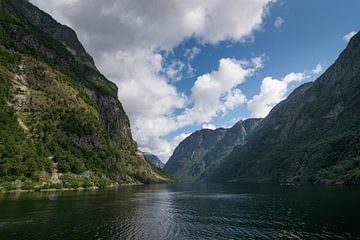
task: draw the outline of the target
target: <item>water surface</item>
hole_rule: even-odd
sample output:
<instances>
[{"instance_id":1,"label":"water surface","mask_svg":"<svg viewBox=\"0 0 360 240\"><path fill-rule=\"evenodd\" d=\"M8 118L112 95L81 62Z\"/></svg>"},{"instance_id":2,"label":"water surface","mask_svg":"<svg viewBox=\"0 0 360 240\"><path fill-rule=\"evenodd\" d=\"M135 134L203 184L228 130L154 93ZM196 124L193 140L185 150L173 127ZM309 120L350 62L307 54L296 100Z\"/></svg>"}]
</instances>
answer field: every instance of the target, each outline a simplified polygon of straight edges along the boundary
<instances>
[{"instance_id":1,"label":"water surface","mask_svg":"<svg viewBox=\"0 0 360 240\"><path fill-rule=\"evenodd\" d=\"M157 240L166 239L360 239L360 189L343 187L298 187L219 185L156 185L152 186L142 186L122 187L118 189L106 190L74 192L56 192L12 193L0 194L0 239L151 239Z\"/></svg>"}]
</instances>

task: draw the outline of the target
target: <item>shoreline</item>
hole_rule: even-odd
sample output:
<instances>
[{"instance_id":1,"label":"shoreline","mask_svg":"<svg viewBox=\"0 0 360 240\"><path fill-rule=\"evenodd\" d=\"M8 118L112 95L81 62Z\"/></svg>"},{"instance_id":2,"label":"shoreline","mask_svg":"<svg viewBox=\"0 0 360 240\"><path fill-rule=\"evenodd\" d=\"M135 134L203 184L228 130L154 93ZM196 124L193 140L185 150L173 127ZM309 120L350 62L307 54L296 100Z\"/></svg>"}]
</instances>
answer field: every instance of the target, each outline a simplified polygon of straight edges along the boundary
<instances>
[{"instance_id":1,"label":"shoreline","mask_svg":"<svg viewBox=\"0 0 360 240\"><path fill-rule=\"evenodd\" d=\"M62 188L56 189L58 188L39 189L25 189L5 190L0 190L0 193L18 193L37 192L57 192L76 191L91 191L103 189L113 189L125 186L141 186L146 184L140 183L127 183L125 184L115 184L109 185L103 188L97 187L99 186L94 186L87 188L82 187L76 188Z\"/></svg>"}]
</instances>

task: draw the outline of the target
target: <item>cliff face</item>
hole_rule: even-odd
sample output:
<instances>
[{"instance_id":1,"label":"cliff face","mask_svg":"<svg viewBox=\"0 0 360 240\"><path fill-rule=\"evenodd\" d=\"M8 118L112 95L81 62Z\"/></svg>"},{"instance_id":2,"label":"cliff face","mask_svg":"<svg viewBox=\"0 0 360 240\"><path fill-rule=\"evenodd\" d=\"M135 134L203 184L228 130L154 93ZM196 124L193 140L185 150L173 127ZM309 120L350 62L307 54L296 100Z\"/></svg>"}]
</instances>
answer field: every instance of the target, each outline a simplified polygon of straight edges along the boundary
<instances>
[{"instance_id":1,"label":"cliff face","mask_svg":"<svg viewBox=\"0 0 360 240\"><path fill-rule=\"evenodd\" d=\"M232 129L202 130L196 132L180 143L163 169L170 174L176 177L181 181L218 181L225 182L270 183L298 184L305 183L346 184L360 184L360 48L360 33L352 38L347 47L332 66L314 82L304 84L292 92L287 99L276 105L264 120L254 119L237 123Z\"/></svg>"},{"instance_id":2,"label":"cliff face","mask_svg":"<svg viewBox=\"0 0 360 240\"><path fill-rule=\"evenodd\" d=\"M152 163L157 167L162 169L163 168L165 164L155 155L150 153L144 152L143 154L145 158L146 159Z\"/></svg>"},{"instance_id":3,"label":"cliff face","mask_svg":"<svg viewBox=\"0 0 360 240\"><path fill-rule=\"evenodd\" d=\"M110 82L97 70L91 57L84 49L73 30L58 23L48 15L24 0L0 0L0 7L0 122L0 178L12 179L16 176L37 180L43 175L54 171L78 174L88 170L94 174L120 182L148 182L167 181L166 177L160 176L144 158L137 153L136 144L132 138L129 120L121 104L118 100L116 86Z\"/></svg>"},{"instance_id":4,"label":"cliff face","mask_svg":"<svg viewBox=\"0 0 360 240\"><path fill-rule=\"evenodd\" d=\"M251 137L249 137L246 145L236 148L211 178L214 181L269 182L297 183L304 182L327 183L339 183L358 184L360 180L360 97L359 93L360 85L360 34L356 34L336 61L325 73L312 83L307 83L299 87L285 100L277 105L264 120Z\"/></svg>"},{"instance_id":5,"label":"cliff face","mask_svg":"<svg viewBox=\"0 0 360 240\"><path fill-rule=\"evenodd\" d=\"M106 129L114 141L118 142L125 139L130 142L133 142L132 139L129 120L121 104L117 99L117 90L116 86L108 81L99 73L94 64L92 57L87 53L82 45L79 41L76 34L72 29L57 22L49 15L41 11L27 1L23 0L8 1L4 0L3 5L7 12L16 17L29 26L37 28L36 30L46 34L62 43L72 56L61 56L56 52L40 44L40 42L31 35L26 36L23 32L13 29L12 37L36 49L37 48L45 55L62 64L71 64L78 65L80 71L83 75L84 81L88 81L101 88L109 88L112 94L102 94L95 89L87 86L84 90L88 97L92 99L97 105L100 111L100 116L104 124Z\"/></svg>"},{"instance_id":6,"label":"cliff face","mask_svg":"<svg viewBox=\"0 0 360 240\"><path fill-rule=\"evenodd\" d=\"M192 134L180 143L163 169L169 174L175 177L180 181L200 181L206 178L213 170L217 168L224 158L232 151L235 146L244 144L249 133L258 126L262 119L250 119L238 122L230 129L219 128L215 130L205 129L200 130Z\"/></svg>"},{"instance_id":7,"label":"cliff face","mask_svg":"<svg viewBox=\"0 0 360 240\"><path fill-rule=\"evenodd\" d=\"M78 57L82 60L90 65L95 68L95 66L92 58L85 50L81 43L80 43L74 30L64 25L60 24L54 20L51 16L46 13L41 11L36 7L31 4L27 1L22 0L8 1L4 0L3 5L9 13L13 15L18 17L27 24L36 26L40 30L45 33L48 34L59 41L71 50L72 54Z\"/></svg>"}]
</instances>

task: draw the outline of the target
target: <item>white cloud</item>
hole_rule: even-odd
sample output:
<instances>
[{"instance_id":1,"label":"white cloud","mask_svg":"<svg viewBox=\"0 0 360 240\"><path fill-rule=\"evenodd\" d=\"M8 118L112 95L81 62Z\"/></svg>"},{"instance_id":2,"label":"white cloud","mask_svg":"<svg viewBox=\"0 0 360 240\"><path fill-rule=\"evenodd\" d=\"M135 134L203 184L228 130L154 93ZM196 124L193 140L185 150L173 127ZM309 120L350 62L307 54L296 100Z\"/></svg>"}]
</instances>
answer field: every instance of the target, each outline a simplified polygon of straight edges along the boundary
<instances>
[{"instance_id":1,"label":"white cloud","mask_svg":"<svg viewBox=\"0 0 360 240\"><path fill-rule=\"evenodd\" d=\"M252 58L251 61L257 70L258 69L263 68L263 64L265 56L265 54L260 55L262 56L254 57Z\"/></svg>"},{"instance_id":2,"label":"white cloud","mask_svg":"<svg viewBox=\"0 0 360 240\"><path fill-rule=\"evenodd\" d=\"M173 138L172 143L173 148L175 149L179 144L181 142L186 138L192 134L190 133L181 133L181 134Z\"/></svg>"},{"instance_id":3,"label":"white cloud","mask_svg":"<svg viewBox=\"0 0 360 240\"><path fill-rule=\"evenodd\" d=\"M251 110L251 117L259 118L265 117L275 105L285 98L288 89L289 83L298 82L308 77L303 73L292 73L294 72L288 74L280 80L269 77L264 78L261 84L260 89L260 93L252 98L247 105L250 112Z\"/></svg>"},{"instance_id":4,"label":"white cloud","mask_svg":"<svg viewBox=\"0 0 360 240\"><path fill-rule=\"evenodd\" d=\"M268 6L271 0L190 0L181 1L173 0L140 0L136 1L126 0L110 0L106 1L90 0L69 0L65 1L51 0L44 1L38 0L32 0L32 2L49 12L62 22L67 22L76 29L90 51L97 49L107 50L125 47L150 47L170 50L176 45L185 39L191 37L195 37L206 43L217 43L224 40L232 40L237 41L246 39L256 30L260 28Z\"/></svg>"},{"instance_id":5,"label":"white cloud","mask_svg":"<svg viewBox=\"0 0 360 240\"><path fill-rule=\"evenodd\" d=\"M274 26L278 29L283 25L285 21L282 17L278 16L275 21L274 24Z\"/></svg>"},{"instance_id":6,"label":"white cloud","mask_svg":"<svg viewBox=\"0 0 360 240\"><path fill-rule=\"evenodd\" d=\"M185 74L191 76L192 74L192 67L189 65L184 64L182 61L178 60L172 60L167 66L163 66L163 71L167 79L171 82L175 82L179 81L183 79Z\"/></svg>"},{"instance_id":7,"label":"white cloud","mask_svg":"<svg viewBox=\"0 0 360 240\"><path fill-rule=\"evenodd\" d=\"M197 47L192 47L194 48L187 49L184 54L184 55L187 59L189 61L193 60L201 51L201 49Z\"/></svg>"},{"instance_id":8,"label":"white cloud","mask_svg":"<svg viewBox=\"0 0 360 240\"><path fill-rule=\"evenodd\" d=\"M251 117L260 118L266 117L272 108L281 101L285 99L288 93L289 87L291 84L300 82L304 80L312 77L316 74L319 74L323 69L323 64L318 64L310 71L299 72L297 73L291 72L279 80L270 76L263 78L260 88L260 92L247 102L247 108L251 113Z\"/></svg>"},{"instance_id":9,"label":"white cloud","mask_svg":"<svg viewBox=\"0 0 360 240\"><path fill-rule=\"evenodd\" d=\"M342 39L346 42L349 42L353 36L357 34L357 32L356 31L352 31L350 32L344 36L343 37Z\"/></svg>"},{"instance_id":10,"label":"white cloud","mask_svg":"<svg viewBox=\"0 0 360 240\"><path fill-rule=\"evenodd\" d=\"M191 90L193 106L191 108L187 108L183 114L177 117L178 122L191 124L208 122L219 114L229 111L246 102L246 98L239 89L235 88L239 85L244 82L246 78L252 75L256 69L256 66L250 65L253 63L246 61L241 61L234 59L224 58L219 61L218 70L199 76Z\"/></svg>"},{"instance_id":11,"label":"white cloud","mask_svg":"<svg viewBox=\"0 0 360 240\"><path fill-rule=\"evenodd\" d=\"M311 72L314 74L318 74L323 71L323 67L322 64L318 63L320 64L317 64L313 70Z\"/></svg>"},{"instance_id":12,"label":"white cloud","mask_svg":"<svg viewBox=\"0 0 360 240\"><path fill-rule=\"evenodd\" d=\"M262 62L255 59L251 67L233 59L222 59L218 70L199 77L192 89L192 96L187 97L180 93L171 83L180 79L182 70L192 72L192 66L187 63L171 65L164 63L164 57L158 52L165 51L170 52L183 41L192 37L203 43L215 44L225 40L239 42L253 39L253 33L261 27L269 5L273 0L186 0L182 1L172 0L140 0L136 1L126 0L110 0L106 1L90 0L67 0L63 1L53 0L30 0L35 4L49 13L61 22L74 28L85 47L93 57L100 70L112 81L116 83L119 89L119 97L130 119L134 138L138 142L140 149L159 155L164 161L171 153L173 144L163 139L166 135L189 124L208 122L219 113L227 111L243 103L245 97L235 87L246 79ZM200 52L195 48L186 55L189 62ZM184 114L176 116L175 112L185 108ZM208 89L211 93L207 94Z\"/></svg>"},{"instance_id":13,"label":"white cloud","mask_svg":"<svg viewBox=\"0 0 360 240\"><path fill-rule=\"evenodd\" d=\"M205 123L207 124L203 124L202 127L204 129L208 129L215 130L216 128L216 126L215 125L210 123Z\"/></svg>"},{"instance_id":14,"label":"white cloud","mask_svg":"<svg viewBox=\"0 0 360 240\"><path fill-rule=\"evenodd\" d=\"M281 80L284 82L288 84L292 83L293 82L298 82L306 78L307 76L306 77L305 73L296 73L292 72L288 74Z\"/></svg>"},{"instance_id":15,"label":"white cloud","mask_svg":"<svg viewBox=\"0 0 360 240\"><path fill-rule=\"evenodd\" d=\"M169 84L158 74L162 67L162 55L141 49L135 51L120 51L112 53L104 53L101 57L98 65L101 70L107 73L108 78L116 83L119 89L119 98L124 104L125 109L133 121L137 121L142 118L155 118L170 113L175 109L184 107L186 102L186 97L178 93L175 87ZM106 60L111 58L111 62ZM118 69L121 65L121 70Z\"/></svg>"},{"instance_id":16,"label":"white cloud","mask_svg":"<svg viewBox=\"0 0 360 240\"><path fill-rule=\"evenodd\" d=\"M234 89L227 93L223 99L224 100L223 105L220 109L221 109L221 112L227 112L228 110L232 110L244 103L246 102L246 96L242 93L240 89L234 88L236 89Z\"/></svg>"}]
</instances>

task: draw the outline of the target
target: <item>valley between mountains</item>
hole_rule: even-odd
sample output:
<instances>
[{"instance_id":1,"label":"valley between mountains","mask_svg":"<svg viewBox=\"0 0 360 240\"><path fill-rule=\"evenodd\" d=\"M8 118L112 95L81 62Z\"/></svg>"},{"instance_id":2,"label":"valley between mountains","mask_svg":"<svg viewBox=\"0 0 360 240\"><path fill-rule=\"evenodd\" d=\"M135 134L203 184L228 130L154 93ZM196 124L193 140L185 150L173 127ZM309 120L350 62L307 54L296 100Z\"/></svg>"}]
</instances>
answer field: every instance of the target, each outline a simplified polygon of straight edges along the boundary
<instances>
[{"instance_id":1,"label":"valley between mountains","mask_svg":"<svg viewBox=\"0 0 360 240\"><path fill-rule=\"evenodd\" d=\"M284 100L274 107L265 119L248 119L237 123L230 129L219 128L215 130L205 129L195 132L179 144L163 169L180 181L227 182L253 183L298 184L341 184L356 185L360 184L360 36L358 32L350 41L348 45L335 62L316 81L306 83L298 87Z\"/></svg>"},{"instance_id":2,"label":"valley between mountains","mask_svg":"<svg viewBox=\"0 0 360 240\"><path fill-rule=\"evenodd\" d=\"M290 184L335 184L360 185L360 33L353 36L348 45L335 62L317 80L300 85L284 100L275 106L265 118L252 118L239 121L232 128L202 129L194 132L179 144L166 164L152 154L141 152L132 136L129 119L118 97L118 88L96 68L93 58L88 54L72 29L55 21L52 17L25 0L0 0L0 191L25 190L102 188L127 184L141 184L187 182L218 182Z\"/></svg>"}]
</instances>

